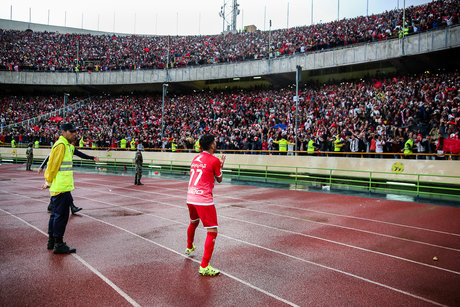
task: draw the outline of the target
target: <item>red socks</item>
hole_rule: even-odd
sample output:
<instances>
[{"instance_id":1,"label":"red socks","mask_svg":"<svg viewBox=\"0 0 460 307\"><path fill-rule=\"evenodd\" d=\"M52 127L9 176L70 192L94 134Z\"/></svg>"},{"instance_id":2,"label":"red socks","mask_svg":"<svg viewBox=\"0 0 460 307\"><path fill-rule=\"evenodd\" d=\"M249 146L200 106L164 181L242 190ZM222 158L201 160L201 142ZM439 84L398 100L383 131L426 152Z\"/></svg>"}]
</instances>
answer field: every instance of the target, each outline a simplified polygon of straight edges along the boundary
<instances>
[{"instance_id":1,"label":"red socks","mask_svg":"<svg viewBox=\"0 0 460 307\"><path fill-rule=\"evenodd\" d=\"M189 248L189 249L193 248L194 237L195 235L195 231L199 224L199 223L200 222L196 223L191 222L188 228L187 233L187 248Z\"/></svg>"},{"instance_id":2,"label":"red socks","mask_svg":"<svg viewBox=\"0 0 460 307\"><path fill-rule=\"evenodd\" d=\"M208 266L212 255L215 243L215 240L217 236L217 232L209 232L208 230L205 244L205 246L203 258L201 263L201 267L204 268Z\"/></svg>"}]
</instances>

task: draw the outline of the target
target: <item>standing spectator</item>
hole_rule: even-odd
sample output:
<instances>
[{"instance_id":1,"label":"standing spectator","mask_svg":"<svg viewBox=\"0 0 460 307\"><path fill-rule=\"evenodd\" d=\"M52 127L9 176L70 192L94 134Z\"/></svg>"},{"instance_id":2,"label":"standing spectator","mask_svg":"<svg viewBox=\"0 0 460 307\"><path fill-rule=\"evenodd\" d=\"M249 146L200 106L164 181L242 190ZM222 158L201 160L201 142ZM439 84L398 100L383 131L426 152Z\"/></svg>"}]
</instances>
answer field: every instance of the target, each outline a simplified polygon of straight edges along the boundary
<instances>
[{"instance_id":1,"label":"standing spectator","mask_svg":"<svg viewBox=\"0 0 460 307\"><path fill-rule=\"evenodd\" d=\"M349 141L350 143L350 150L353 154L352 153L351 157L357 157L356 153L358 152L359 148L359 141L353 133Z\"/></svg>"},{"instance_id":2,"label":"standing spectator","mask_svg":"<svg viewBox=\"0 0 460 307\"><path fill-rule=\"evenodd\" d=\"M31 143L29 143L26 152L26 156L27 160L26 165L26 171L31 171L31 166L33 162L33 144Z\"/></svg>"},{"instance_id":3,"label":"standing spectator","mask_svg":"<svg viewBox=\"0 0 460 307\"><path fill-rule=\"evenodd\" d=\"M266 138L264 136L263 141L261 145L262 155L267 155L268 146L269 146Z\"/></svg>"},{"instance_id":4,"label":"standing spectator","mask_svg":"<svg viewBox=\"0 0 460 307\"><path fill-rule=\"evenodd\" d=\"M426 141L424 145L428 154L432 154L436 153L436 147L433 141L432 142L432 137L429 135L426 136ZM433 155L427 155L426 158L428 160L435 160L435 156Z\"/></svg>"},{"instance_id":5,"label":"standing spectator","mask_svg":"<svg viewBox=\"0 0 460 307\"><path fill-rule=\"evenodd\" d=\"M134 184L137 185L144 185L140 182L142 175L142 171L143 159L142 152L144 149L143 145L138 143L137 150L135 157L135 180Z\"/></svg>"},{"instance_id":6,"label":"standing spectator","mask_svg":"<svg viewBox=\"0 0 460 307\"><path fill-rule=\"evenodd\" d=\"M376 142L375 135L374 133L370 133L370 137L369 137L368 141L370 145L369 150L369 152L374 153L376 152ZM376 156L375 154L370 157L374 158L376 157Z\"/></svg>"},{"instance_id":7,"label":"standing spectator","mask_svg":"<svg viewBox=\"0 0 460 307\"><path fill-rule=\"evenodd\" d=\"M444 140L442 136L441 136L435 141L436 149L436 154L437 152L436 160L445 160L445 157L443 147L443 142Z\"/></svg>"},{"instance_id":8,"label":"standing spectator","mask_svg":"<svg viewBox=\"0 0 460 307\"><path fill-rule=\"evenodd\" d=\"M416 159L425 159L426 156L422 155L421 154L425 153L427 148L427 140L423 138L424 137L420 134L418 134L416 140L417 154Z\"/></svg>"},{"instance_id":9,"label":"standing spectator","mask_svg":"<svg viewBox=\"0 0 460 307\"><path fill-rule=\"evenodd\" d=\"M383 157L382 153L384 152L384 148L385 142L382 137L382 135L378 135L376 142L375 140L375 145L376 149L375 150L377 157L378 158L382 159Z\"/></svg>"}]
</instances>

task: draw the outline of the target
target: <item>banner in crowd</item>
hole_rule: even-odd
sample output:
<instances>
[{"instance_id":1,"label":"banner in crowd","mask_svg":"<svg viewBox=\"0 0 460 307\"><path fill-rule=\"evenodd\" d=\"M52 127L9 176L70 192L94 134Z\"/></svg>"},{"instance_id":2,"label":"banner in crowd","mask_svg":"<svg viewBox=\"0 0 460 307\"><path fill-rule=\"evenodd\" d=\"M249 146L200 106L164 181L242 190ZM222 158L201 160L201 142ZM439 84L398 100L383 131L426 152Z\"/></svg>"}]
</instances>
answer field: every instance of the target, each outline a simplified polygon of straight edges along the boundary
<instances>
[{"instance_id":1,"label":"banner in crowd","mask_svg":"<svg viewBox=\"0 0 460 307\"><path fill-rule=\"evenodd\" d=\"M454 139L444 139L444 141L443 148L444 152L450 152L456 154L460 153L460 140Z\"/></svg>"}]
</instances>

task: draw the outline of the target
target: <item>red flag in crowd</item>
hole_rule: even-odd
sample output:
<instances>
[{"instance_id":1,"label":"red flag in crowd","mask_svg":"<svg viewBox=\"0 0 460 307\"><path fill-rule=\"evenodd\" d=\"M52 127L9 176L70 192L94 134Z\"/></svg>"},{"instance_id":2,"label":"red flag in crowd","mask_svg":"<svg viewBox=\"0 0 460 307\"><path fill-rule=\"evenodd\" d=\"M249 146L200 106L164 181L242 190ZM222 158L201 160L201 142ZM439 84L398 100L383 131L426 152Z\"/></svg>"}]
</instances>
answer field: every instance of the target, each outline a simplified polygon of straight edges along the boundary
<instances>
[{"instance_id":1,"label":"red flag in crowd","mask_svg":"<svg viewBox=\"0 0 460 307\"><path fill-rule=\"evenodd\" d=\"M52 121L58 122L63 120L63 118L61 117L50 117L49 120Z\"/></svg>"},{"instance_id":2,"label":"red flag in crowd","mask_svg":"<svg viewBox=\"0 0 460 307\"><path fill-rule=\"evenodd\" d=\"M147 48L144 48L145 53L146 52L149 52L151 50Z\"/></svg>"},{"instance_id":3,"label":"red flag in crowd","mask_svg":"<svg viewBox=\"0 0 460 307\"><path fill-rule=\"evenodd\" d=\"M39 132L40 130L41 129L37 126L35 126L33 127L34 131Z\"/></svg>"},{"instance_id":4,"label":"red flag in crowd","mask_svg":"<svg viewBox=\"0 0 460 307\"><path fill-rule=\"evenodd\" d=\"M379 88L384 85L379 81L378 80L375 84L374 82L374 86L375 88Z\"/></svg>"},{"instance_id":5,"label":"red flag in crowd","mask_svg":"<svg viewBox=\"0 0 460 307\"><path fill-rule=\"evenodd\" d=\"M446 152L451 152L455 154L456 154L460 153L460 140L452 139L444 139L443 150Z\"/></svg>"}]
</instances>

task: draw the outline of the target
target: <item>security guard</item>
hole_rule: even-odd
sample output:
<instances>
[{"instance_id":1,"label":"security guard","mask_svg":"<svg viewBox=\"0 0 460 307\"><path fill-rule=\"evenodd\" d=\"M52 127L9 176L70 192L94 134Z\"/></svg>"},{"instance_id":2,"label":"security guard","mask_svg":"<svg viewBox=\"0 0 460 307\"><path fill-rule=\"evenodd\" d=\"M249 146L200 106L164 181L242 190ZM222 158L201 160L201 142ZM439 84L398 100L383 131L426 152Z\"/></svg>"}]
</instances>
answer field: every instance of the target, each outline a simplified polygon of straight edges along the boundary
<instances>
[{"instance_id":1,"label":"security guard","mask_svg":"<svg viewBox=\"0 0 460 307\"><path fill-rule=\"evenodd\" d=\"M200 149L199 138L198 138L194 145L195 152L199 153L200 151Z\"/></svg>"},{"instance_id":2,"label":"security guard","mask_svg":"<svg viewBox=\"0 0 460 307\"><path fill-rule=\"evenodd\" d=\"M339 134L338 136L337 134L336 139L334 142L334 152L340 152L342 147L344 146L343 142L340 139Z\"/></svg>"},{"instance_id":3,"label":"security guard","mask_svg":"<svg viewBox=\"0 0 460 307\"><path fill-rule=\"evenodd\" d=\"M16 142L14 138L11 140L11 146L12 148L16 148Z\"/></svg>"},{"instance_id":4,"label":"security guard","mask_svg":"<svg viewBox=\"0 0 460 307\"><path fill-rule=\"evenodd\" d=\"M74 188L72 161L74 151L74 147L71 143L75 140L76 130L75 126L70 123L66 123L61 126L62 134L52 148L49 158L48 166L44 175L46 182L42 185L42 189L49 189L51 196L51 201L53 205L53 209L49 221L48 232L49 236L47 248L52 249L54 254L67 254L76 252L76 248L70 248L63 240L64 235L69 216L69 208L73 201L71 193Z\"/></svg>"},{"instance_id":5,"label":"security guard","mask_svg":"<svg viewBox=\"0 0 460 307\"><path fill-rule=\"evenodd\" d=\"M413 152L413 149L414 143L412 139L413 135L412 131L411 133L410 131L408 139L405 143L404 148L404 154L410 155L405 157L407 158L411 158L410 154L414 153Z\"/></svg>"},{"instance_id":6,"label":"security guard","mask_svg":"<svg viewBox=\"0 0 460 307\"><path fill-rule=\"evenodd\" d=\"M172 152L176 152L177 150L177 146L178 146L176 142L175 143L175 139L172 139L171 144L171 148Z\"/></svg>"},{"instance_id":7,"label":"security guard","mask_svg":"<svg viewBox=\"0 0 460 307\"><path fill-rule=\"evenodd\" d=\"M295 143L292 143L288 141L283 137L279 140L273 142L279 145L279 152L280 150L281 154L285 154L287 151L287 145L295 145Z\"/></svg>"},{"instance_id":8,"label":"security guard","mask_svg":"<svg viewBox=\"0 0 460 307\"><path fill-rule=\"evenodd\" d=\"M141 144L140 143L137 147L137 151L135 157L135 180L134 184L137 185L143 185L140 181L140 180L142 176L142 168L143 160L142 153L141 153L144 149L143 145Z\"/></svg>"},{"instance_id":9,"label":"security guard","mask_svg":"<svg viewBox=\"0 0 460 307\"><path fill-rule=\"evenodd\" d=\"M310 155L314 154L315 150L315 146L317 146L317 145L314 141L314 139L312 135L308 143L307 148L307 153Z\"/></svg>"},{"instance_id":10,"label":"security guard","mask_svg":"<svg viewBox=\"0 0 460 307\"><path fill-rule=\"evenodd\" d=\"M131 150L136 150L136 142L134 138L133 137L130 143L130 146Z\"/></svg>"},{"instance_id":11,"label":"security guard","mask_svg":"<svg viewBox=\"0 0 460 307\"><path fill-rule=\"evenodd\" d=\"M39 147L39 140L36 140L35 143L35 148L38 149Z\"/></svg>"},{"instance_id":12,"label":"security guard","mask_svg":"<svg viewBox=\"0 0 460 307\"><path fill-rule=\"evenodd\" d=\"M26 152L27 161L26 164L26 171L31 171L31 166L33 162L33 150L32 143L29 143Z\"/></svg>"},{"instance_id":13,"label":"security guard","mask_svg":"<svg viewBox=\"0 0 460 307\"><path fill-rule=\"evenodd\" d=\"M92 160L96 162L100 160L96 157L87 155L81 151L80 151L76 148L74 148L74 155L78 156L79 158L84 159ZM75 214L83 209L83 208L75 206L73 202L70 205L70 207L72 214ZM42 163L38 170L39 175L47 165L50 156L48 156ZM51 199L47 209L48 212L51 212L53 207L53 206Z\"/></svg>"},{"instance_id":14,"label":"security guard","mask_svg":"<svg viewBox=\"0 0 460 307\"><path fill-rule=\"evenodd\" d=\"M122 149L126 149L127 141L124 137L120 140L120 148Z\"/></svg>"},{"instance_id":15,"label":"security guard","mask_svg":"<svg viewBox=\"0 0 460 307\"><path fill-rule=\"evenodd\" d=\"M404 38L402 37L408 36L409 32L409 28L407 23L402 27L403 28L399 30L398 37L400 38Z\"/></svg>"},{"instance_id":16,"label":"security guard","mask_svg":"<svg viewBox=\"0 0 460 307\"><path fill-rule=\"evenodd\" d=\"M83 148L85 145L86 144L84 140L84 139L83 135L79 141L79 148Z\"/></svg>"}]
</instances>

